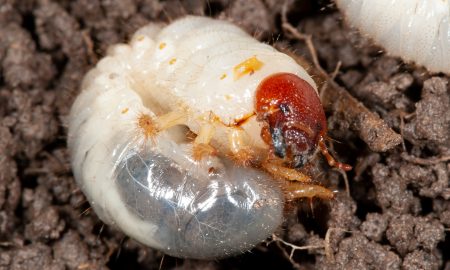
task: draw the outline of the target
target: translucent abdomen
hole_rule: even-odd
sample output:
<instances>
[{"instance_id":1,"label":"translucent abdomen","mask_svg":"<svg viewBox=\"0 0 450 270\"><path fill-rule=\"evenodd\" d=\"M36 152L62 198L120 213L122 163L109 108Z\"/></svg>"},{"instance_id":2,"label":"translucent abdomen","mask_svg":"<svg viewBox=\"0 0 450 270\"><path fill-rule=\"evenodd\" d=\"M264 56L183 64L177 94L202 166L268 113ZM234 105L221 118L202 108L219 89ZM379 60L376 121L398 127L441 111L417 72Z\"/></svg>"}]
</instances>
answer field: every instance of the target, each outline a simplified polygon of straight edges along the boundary
<instances>
[{"instance_id":1,"label":"translucent abdomen","mask_svg":"<svg viewBox=\"0 0 450 270\"><path fill-rule=\"evenodd\" d=\"M155 230L152 235L135 235L135 238L146 244L149 237L148 243L157 242L165 253L179 257L202 258L215 258L227 256L247 251L270 234L281 223L283 202L279 188L275 186L273 180L262 172L247 168L237 167L232 162L211 158L198 164L190 159L189 152L180 151L174 146L171 155L177 155L178 162L156 150L137 151L131 150L127 153L115 168L115 179L117 191L130 214L143 222L155 225Z\"/></svg>"}]
</instances>

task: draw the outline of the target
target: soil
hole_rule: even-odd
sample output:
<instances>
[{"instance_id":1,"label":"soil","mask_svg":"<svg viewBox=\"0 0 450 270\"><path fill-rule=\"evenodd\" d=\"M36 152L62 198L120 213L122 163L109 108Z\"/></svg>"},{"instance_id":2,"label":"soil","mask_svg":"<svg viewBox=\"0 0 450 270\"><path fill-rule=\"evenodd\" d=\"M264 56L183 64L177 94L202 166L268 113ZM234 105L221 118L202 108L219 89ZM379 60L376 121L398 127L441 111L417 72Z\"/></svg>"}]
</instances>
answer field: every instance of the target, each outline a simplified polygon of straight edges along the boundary
<instances>
[{"instance_id":1,"label":"soil","mask_svg":"<svg viewBox=\"0 0 450 270\"><path fill-rule=\"evenodd\" d=\"M282 0L211 0L207 1L103 0L0 0L0 269L239 269L244 268L267 269L450 269L450 186L450 96L449 77L442 74L430 74L424 69L391 57L345 24L339 12L327 1L298 1L287 5L287 19L300 33L311 34L321 66L330 73L341 63L335 82L323 94L334 151L340 160L353 165L355 169L348 173L349 196L346 192L343 174L328 168L322 171L326 186L340 191L332 201L296 202L286 207L286 220L274 238L237 257L214 261L185 260L173 258L133 241L120 232L101 223L74 182L66 146L66 118L84 75L104 54L109 45L126 41L135 30L151 21L169 21L186 14L195 14L229 19L264 41L311 59L305 43L281 27ZM280 239L298 246L312 246L307 249L296 249L290 257L292 246L283 243Z\"/></svg>"}]
</instances>

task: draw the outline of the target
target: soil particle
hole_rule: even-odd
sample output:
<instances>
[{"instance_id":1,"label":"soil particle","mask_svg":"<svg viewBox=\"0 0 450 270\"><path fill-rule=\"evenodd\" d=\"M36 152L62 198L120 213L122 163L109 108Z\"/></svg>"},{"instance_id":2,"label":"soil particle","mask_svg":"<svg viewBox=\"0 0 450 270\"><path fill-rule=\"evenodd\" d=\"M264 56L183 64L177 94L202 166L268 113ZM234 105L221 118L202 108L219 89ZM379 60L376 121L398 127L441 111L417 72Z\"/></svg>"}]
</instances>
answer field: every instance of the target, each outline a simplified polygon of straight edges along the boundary
<instances>
[{"instance_id":1,"label":"soil particle","mask_svg":"<svg viewBox=\"0 0 450 270\"><path fill-rule=\"evenodd\" d=\"M294 243L298 243L304 241L307 237L308 235L304 227L301 223L294 223L294 224L288 227L287 236L287 240L290 242Z\"/></svg>"},{"instance_id":2,"label":"soil particle","mask_svg":"<svg viewBox=\"0 0 450 270\"><path fill-rule=\"evenodd\" d=\"M330 202L330 215L328 223L328 226L332 228L339 228L345 230L352 230L357 228L360 224L360 220L354 215L356 211L356 204L354 200L346 195L344 192L338 194L334 200Z\"/></svg>"},{"instance_id":3,"label":"soil particle","mask_svg":"<svg viewBox=\"0 0 450 270\"><path fill-rule=\"evenodd\" d=\"M429 251L434 250L439 242L443 240L445 236L444 232L444 228L438 220L428 217L415 217L408 214L405 214L391 219L386 232L386 236L389 241L402 256L409 252L416 250L419 246Z\"/></svg>"},{"instance_id":4,"label":"soil particle","mask_svg":"<svg viewBox=\"0 0 450 270\"><path fill-rule=\"evenodd\" d=\"M136 13L136 5L135 1L129 0L112 0L108 1L103 1L102 3L102 7L107 17L119 19L128 19L132 15Z\"/></svg>"},{"instance_id":5,"label":"soil particle","mask_svg":"<svg viewBox=\"0 0 450 270\"><path fill-rule=\"evenodd\" d=\"M446 167L443 163L438 163L437 165L424 167L411 164L402 164L399 171L400 176L406 180L408 185L413 188L419 191L419 195L426 197L435 198L440 195L446 199L450 199L450 194L448 184L448 171Z\"/></svg>"},{"instance_id":6,"label":"soil particle","mask_svg":"<svg viewBox=\"0 0 450 270\"><path fill-rule=\"evenodd\" d=\"M153 0L138 0L137 3L139 8L140 14L141 14L146 17L154 19L158 17L165 9L164 5L168 6L167 5L166 3ZM202 0L197 1L193 0L189 0L186 2L192 2L192 1L196 2L200 2L203 10L204 7L204 1ZM86 16L83 16L83 19L86 19ZM204 15L201 13L197 14L200 15ZM86 0L87 3L90 0ZM211 0L210 2L215 2Z\"/></svg>"},{"instance_id":7,"label":"soil particle","mask_svg":"<svg viewBox=\"0 0 450 270\"><path fill-rule=\"evenodd\" d=\"M449 76L428 74L425 69L402 63L400 59L387 56L376 46L345 25L340 14L325 1L291 1L286 4L289 22L301 32L312 36L320 63L330 74L341 63L335 78L336 86L330 85L321 95L328 114L330 142L341 161L349 161L356 168L347 174L350 197L345 192L341 174L327 169L319 170L320 176L337 189L336 198L328 202L313 201L313 206L304 202L294 202L286 210L287 222L275 233L293 244L320 246L307 250L298 250L290 257L291 247L279 243L263 244L237 258L208 262L174 259L128 238L122 233L101 223L74 182L66 145L66 118L84 76L105 53L109 45L126 41L135 30L151 21L168 22L186 14L195 14L225 18L242 26L251 34L270 43L278 41L292 52L312 59L305 44L287 34L279 23L283 5L282 1L266 0L238 1L228 0L195 1L117 0L108 1L98 0L59 1L43 0L8 0L0 3L0 269L228 269L269 268L292 269L450 269L449 241L450 213L450 113Z\"/></svg>"},{"instance_id":8,"label":"soil particle","mask_svg":"<svg viewBox=\"0 0 450 270\"><path fill-rule=\"evenodd\" d=\"M442 224L437 220L428 216L424 217L416 217L417 221L415 225L415 236L421 246L426 250L432 250L437 247L438 243L444 240L445 236L444 228Z\"/></svg>"},{"instance_id":9,"label":"soil particle","mask_svg":"<svg viewBox=\"0 0 450 270\"><path fill-rule=\"evenodd\" d=\"M27 89L33 87L45 87L53 77L55 70L54 66L52 64L50 55L36 52L36 46L29 33L23 29L19 25L12 23L0 26L0 59L2 63L0 69L3 73L3 78L7 87L19 87Z\"/></svg>"},{"instance_id":10,"label":"soil particle","mask_svg":"<svg viewBox=\"0 0 450 270\"><path fill-rule=\"evenodd\" d=\"M349 71L341 75L340 77L344 86L347 88L353 88L361 79L363 75L359 71L355 70L349 70Z\"/></svg>"},{"instance_id":11,"label":"soil particle","mask_svg":"<svg viewBox=\"0 0 450 270\"><path fill-rule=\"evenodd\" d=\"M389 57L382 57L380 58L375 58L375 60L371 63L371 67L370 68L372 72L372 76L373 76L378 80L382 81L386 81L388 80L393 76L398 73L400 65L400 63L398 59Z\"/></svg>"},{"instance_id":12,"label":"soil particle","mask_svg":"<svg viewBox=\"0 0 450 270\"><path fill-rule=\"evenodd\" d=\"M384 215L382 215L378 213L368 213L365 220L361 225L361 230L365 236L371 240L378 242L381 241L384 236L384 232L386 231L388 224L388 217Z\"/></svg>"},{"instance_id":13,"label":"soil particle","mask_svg":"<svg viewBox=\"0 0 450 270\"><path fill-rule=\"evenodd\" d=\"M450 226L450 203L447 201L439 200L435 200L433 207L434 211L438 213L439 214L439 218L443 225L447 228L449 228Z\"/></svg>"},{"instance_id":14,"label":"soil particle","mask_svg":"<svg viewBox=\"0 0 450 270\"><path fill-rule=\"evenodd\" d=\"M45 2L34 11L35 21L39 44L44 50L53 50L60 46L60 49L66 56L70 54L80 55L84 54L83 48L84 46L83 39L80 32L78 30L78 22L64 10L61 6L56 3L50 2Z\"/></svg>"},{"instance_id":15,"label":"soil particle","mask_svg":"<svg viewBox=\"0 0 450 270\"><path fill-rule=\"evenodd\" d=\"M363 99L367 102L381 105L385 108L392 109L394 106L394 102L401 97L401 94L396 90L394 86L384 82L377 81L366 84L358 93L365 98Z\"/></svg>"},{"instance_id":16,"label":"soil particle","mask_svg":"<svg viewBox=\"0 0 450 270\"><path fill-rule=\"evenodd\" d=\"M386 210L392 211L396 213L407 213L411 211L417 213L420 209L420 202L407 187L406 181L398 175L396 171L390 170L389 167L379 164L377 164L372 168L373 180L377 194L376 192L377 202L380 207Z\"/></svg>"},{"instance_id":17,"label":"soil particle","mask_svg":"<svg viewBox=\"0 0 450 270\"><path fill-rule=\"evenodd\" d=\"M25 238L30 240L34 242L35 241L40 239L44 240L57 239L60 237L61 232L64 228L65 225L63 221L59 218L57 209L54 207L50 207L44 209L38 214L32 218L32 222L26 225L24 234Z\"/></svg>"},{"instance_id":18,"label":"soil particle","mask_svg":"<svg viewBox=\"0 0 450 270\"><path fill-rule=\"evenodd\" d=\"M357 66L360 61L360 54L351 43L349 43L346 35L346 31L342 28L339 22L339 14L336 13L330 16L321 17L320 16L306 20L300 23L301 30L308 34L312 34L314 39L314 43L318 53L323 61L326 69L331 70L335 69L339 61L341 64L342 68L349 68ZM302 55L309 55L306 52Z\"/></svg>"},{"instance_id":19,"label":"soil particle","mask_svg":"<svg viewBox=\"0 0 450 270\"><path fill-rule=\"evenodd\" d=\"M104 11L103 13L101 2L97 0L80 0L78 1L71 1L70 8L72 15L76 19L82 20L85 25L89 27L94 27L98 23L104 18Z\"/></svg>"},{"instance_id":20,"label":"soil particle","mask_svg":"<svg viewBox=\"0 0 450 270\"><path fill-rule=\"evenodd\" d=\"M416 143L430 147L433 145L450 148L450 112L450 92L448 88L448 80L443 78L435 77L425 81L422 91L421 100L415 104L416 110L413 119L405 125L404 134L405 138Z\"/></svg>"},{"instance_id":21,"label":"soil particle","mask_svg":"<svg viewBox=\"0 0 450 270\"><path fill-rule=\"evenodd\" d=\"M323 96L323 103L325 108L334 112L334 114L328 118L328 125L329 129L336 133L340 134L344 133L350 136L347 131L350 129L357 133L360 138L366 143L373 152L385 152L401 143L401 136L395 132L377 115L370 111L362 104L354 98L346 91L333 85L333 87L328 87Z\"/></svg>"},{"instance_id":22,"label":"soil particle","mask_svg":"<svg viewBox=\"0 0 450 270\"><path fill-rule=\"evenodd\" d=\"M435 254L425 252L422 250L416 250L412 252L408 254L407 254L403 262L402 267L404 269L416 270L423 269L431 269L429 270L439 269L441 265L440 265L438 256L433 255Z\"/></svg>"},{"instance_id":23,"label":"soil particle","mask_svg":"<svg viewBox=\"0 0 450 270\"><path fill-rule=\"evenodd\" d=\"M407 73L399 73L389 78L389 84L395 87L395 89L401 92L403 92L406 90L413 84L414 80L413 76L411 74Z\"/></svg>"},{"instance_id":24,"label":"soil particle","mask_svg":"<svg viewBox=\"0 0 450 270\"><path fill-rule=\"evenodd\" d=\"M324 260L319 261L319 267L316 269L400 269L401 264L401 260L397 254L389 250L389 247L380 245L374 242L370 241L360 233L353 233L352 236L344 239L340 242L337 254L335 254L335 263L329 263Z\"/></svg>"},{"instance_id":25,"label":"soil particle","mask_svg":"<svg viewBox=\"0 0 450 270\"><path fill-rule=\"evenodd\" d=\"M235 0L226 15L227 18L229 18L238 25L245 29L248 33L252 33L255 37L264 38L273 33L274 26L273 21L269 19L268 12L263 2L259 0Z\"/></svg>"},{"instance_id":26,"label":"soil particle","mask_svg":"<svg viewBox=\"0 0 450 270\"><path fill-rule=\"evenodd\" d=\"M28 91L23 91L18 89L14 89L10 91L5 91L4 96L8 101L6 107L9 112L7 116L3 119L3 123L7 125L12 132L16 146L20 153L30 158L34 157L37 153L43 149L44 145L50 141L55 136L58 131L58 122L54 117L51 105L54 99L54 93L43 94L40 90L36 89Z\"/></svg>"},{"instance_id":27,"label":"soil particle","mask_svg":"<svg viewBox=\"0 0 450 270\"><path fill-rule=\"evenodd\" d=\"M70 269L79 269L85 266L90 265L88 260L89 258L87 245L80 241L79 235L75 232L71 230L64 235L61 240L56 243L53 248L54 256L59 261L63 264Z\"/></svg>"},{"instance_id":28,"label":"soil particle","mask_svg":"<svg viewBox=\"0 0 450 270\"><path fill-rule=\"evenodd\" d=\"M19 249L16 251L10 253L11 259L10 266L6 269L17 270L41 269L58 270L64 270L64 265L54 260L52 256L52 252L51 248L42 244L38 243L36 244L32 244Z\"/></svg>"},{"instance_id":29,"label":"soil particle","mask_svg":"<svg viewBox=\"0 0 450 270\"><path fill-rule=\"evenodd\" d=\"M14 143L13 138L7 127L0 127L0 149L3 149L0 153L0 208L12 210L16 207L20 200L20 182L17 176L17 165L11 157L16 153L16 147L12 144Z\"/></svg>"},{"instance_id":30,"label":"soil particle","mask_svg":"<svg viewBox=\"0 0 450 270\"><path fill-rule=\"evenodd\" d=\"M20 14L14 7L12 3L8 3L5 1L2 2L2 7L0 10L0 25L5 25L10 23L13 24L21 24L22 22L22 18Z\"/></svg>"},{"instance_id":31,"label":"soil particle","mask_svg":"<svg viewBox=\"0 0 450 270\"><path fill-rule=\"evenodd\" d=\"M11 158L15 153L17 148L15 147L13 137L9 129L0 125L0 207L1 211L0 222L0 237L4 236L13 225L14 217L12 215L20 201L21 197L21 183L17 175L17 167L16 162Z\"/></svg>"}]
</instances>

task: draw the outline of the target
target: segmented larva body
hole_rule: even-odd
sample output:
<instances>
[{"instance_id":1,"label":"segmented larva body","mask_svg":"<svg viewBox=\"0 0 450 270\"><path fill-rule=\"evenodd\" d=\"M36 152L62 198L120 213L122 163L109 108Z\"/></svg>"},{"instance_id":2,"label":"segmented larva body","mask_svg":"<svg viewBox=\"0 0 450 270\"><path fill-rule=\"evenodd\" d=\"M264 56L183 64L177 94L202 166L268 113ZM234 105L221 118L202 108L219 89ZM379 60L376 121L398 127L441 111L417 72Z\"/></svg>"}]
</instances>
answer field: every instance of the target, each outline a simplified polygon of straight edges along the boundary
<instances>
[{"instance_id":1,"label":"segmented larva body","mask_svg":"<svg viewBox=\"0 0 450 270\"><path fill-rule=\"evenodd\" d=\"M441 72L450 73L450 2L447 0L379 0L375 1L369 0L336 0L337 5L343 12L349 22L386 49L389 54L402 57L405 61L413 61L417 64L422 65L433 72Z\"/></svg>"},{"instance_id":2,"label":"segmented larva body","mask_svg":"<svg viewBox=\"0 0 450 270\"><path fill-rule=\"evenodd\" d=\"M177 257L212 258L228 256L245 251L268 236L282 222L283 193L266 171L279 178L303 181L294 183L284 190L290 198L305 197L332 198L331 191L312 183L311 179L292 168L301 166L309 160L319 145L331 165L348 168L329 157L322 140L326 130L325 116L313 80L293 59L254 39L239 28L227 22L199 17L186 17L163 27L152 24L137 31L130 43L113 46L108 53L84 79L81 93L72 107L69 122L69 144L75 178L97 213L105 223L115 225L138 241ZM241 164L257 164L255 169Z\"/></svg>"}]
</instances>

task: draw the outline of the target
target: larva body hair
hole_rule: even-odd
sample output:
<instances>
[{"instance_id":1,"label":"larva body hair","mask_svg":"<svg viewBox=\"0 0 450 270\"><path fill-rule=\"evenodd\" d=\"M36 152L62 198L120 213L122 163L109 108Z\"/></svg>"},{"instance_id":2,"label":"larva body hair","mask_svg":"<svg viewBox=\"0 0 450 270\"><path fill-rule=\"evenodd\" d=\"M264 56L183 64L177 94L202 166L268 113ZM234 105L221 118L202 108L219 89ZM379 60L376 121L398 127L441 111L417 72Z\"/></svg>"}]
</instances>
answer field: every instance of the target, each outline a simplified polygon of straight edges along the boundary
<instances>
[{"instance_id":1,"label":"larva body hair","mask_svg":"<svg viewBox=\"0 0 450 270\"><path fill-rule=\"evenodd\" d=\"M450 75L450 1L446 0L382 0L378 1L366 0L336 0L337 5L344 14L349 23L359 29L380 45L384 47L389 54L403 58L406 61L412 61L419 65L425 66L430 72L443 72Z\"/></svg>"},{"instance_id":2,"label":"larva body hair","mask_svg":"<svg viewBox=\"0 0 450 270\"><path fill-rule=\"evenodd\" d=\"M135 239L173 256L206 259L225 257L244 252L270 235L282 221L283 198L317 197L331 200L333 192L316 184L310 178L294 168L304 165L319 147L331 165L349 170L347 165L335 161L327 151L323 141L326 131L325 117L314 82L304 69L291 58L268 45L258 42L239 28L227 22L207 18L187 16L164 27L152 23L137 31L129 44L119 44L112 47L104 58L86 76L81 86L82 90L70 111L68 144L75 178L94 209L105 223L116 226ZM280 183L273 178L294 181L281 191Z\"/></svg>"}]
</instances>

